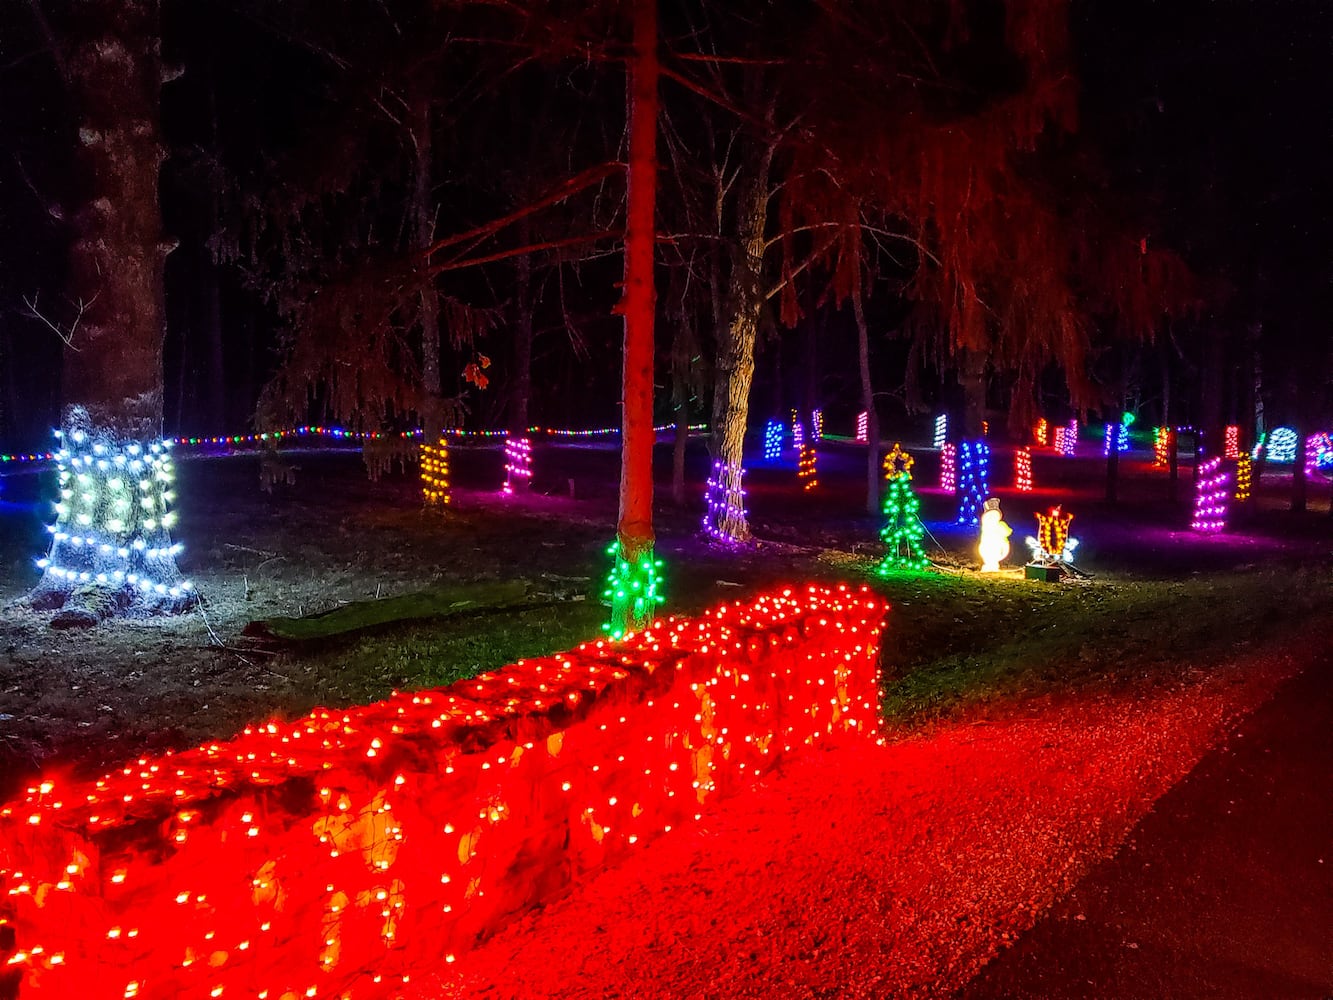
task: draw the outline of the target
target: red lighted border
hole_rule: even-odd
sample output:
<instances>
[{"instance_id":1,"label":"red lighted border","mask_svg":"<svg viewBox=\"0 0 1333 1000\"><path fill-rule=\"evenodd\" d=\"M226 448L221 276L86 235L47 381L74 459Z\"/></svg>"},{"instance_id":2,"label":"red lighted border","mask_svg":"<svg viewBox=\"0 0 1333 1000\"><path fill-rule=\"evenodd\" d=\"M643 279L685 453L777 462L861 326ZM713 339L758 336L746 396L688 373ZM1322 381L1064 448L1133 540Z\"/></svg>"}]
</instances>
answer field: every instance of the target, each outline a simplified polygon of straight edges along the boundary
<instances>
[{"instance_id":1,"label":"red lighted border","mask_svg":"<svg viewBox=\"0 0 1333 1000\"><path fill-rule=\"evenodd\" d=\"M668 620L620 644L591 643L433 691L397 694L376 704L247 729L234 740L138 762L89 783L42 780L0 812L0 996L49 997L258 997L262 1000L379 995L418 968L446 963L535 903L552 898L579 875L641 849L654 838L701 817L708 803L752 781L794 750L832 736L878 737L878 645L886 606L867 591L809 586L719 608L694 621Z\"/></svg>"}]
</instances>

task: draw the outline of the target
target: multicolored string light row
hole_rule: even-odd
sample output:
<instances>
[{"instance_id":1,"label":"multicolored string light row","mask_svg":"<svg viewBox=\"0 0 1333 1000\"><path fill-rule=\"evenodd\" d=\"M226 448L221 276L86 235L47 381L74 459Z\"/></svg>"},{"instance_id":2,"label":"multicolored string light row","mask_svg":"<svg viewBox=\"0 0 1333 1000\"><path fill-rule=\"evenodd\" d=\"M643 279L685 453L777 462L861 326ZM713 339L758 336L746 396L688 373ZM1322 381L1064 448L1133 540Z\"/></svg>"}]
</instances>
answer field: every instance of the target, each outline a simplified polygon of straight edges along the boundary
<instances>
[{"instance_id":1,"label":"multicolored string light row","mask_svg":"<svg viewBox=\"0 0 1333 1000\"><path fill-rule=\"evenodd\" d=\"M209 436L183 436L163 439L176 448L243 448L285 443L290 443L293 439L320 438L351 442L376 441L394 439L419 439L423 433L419 428L397 432L359 431L320 425L306 425L298 427L248 434ZM547 428L535 425L527 429L528 435L567 438L590 438L616 436L622 431L618 426L582 429ZM456 439L492 439L510 437L508 430L476 430L452 428L442 432L445 437ZM53 461L56 457L56 451L0 454L0 463L7 464ZM688 425L689 432L699 432L707 429L707 424ZM657 434L674 429L674 424L655 426Z\"/></svg>"}]
</instances>

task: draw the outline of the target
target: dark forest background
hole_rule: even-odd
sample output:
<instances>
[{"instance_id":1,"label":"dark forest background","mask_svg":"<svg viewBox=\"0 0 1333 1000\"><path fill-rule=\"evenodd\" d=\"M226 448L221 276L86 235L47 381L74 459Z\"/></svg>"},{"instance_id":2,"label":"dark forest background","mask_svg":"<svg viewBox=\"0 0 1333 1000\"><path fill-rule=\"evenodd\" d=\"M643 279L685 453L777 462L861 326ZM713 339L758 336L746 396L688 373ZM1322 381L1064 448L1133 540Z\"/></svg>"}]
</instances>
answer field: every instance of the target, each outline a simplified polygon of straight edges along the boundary
<instances>
[{"instance_id":1,"label":"dark forest background","mask_svg":"<svg viewBox=\"0 0 1333 1000\"><path fill-rule=\"evenodd\" d=\"M615 5L432 4L426 0L162 0L161 213L174 249L166 258L165 417L169 434L225 433L307 419L402 427L420 418L430 339L439 344L439 420L472 427L609 425L618 422L620 321L615 314L625 182L615 170L548 204L563 183L625 156L624 21ZM773 207L759 229L775 246L759 272L784 288L760 309L749 420L822 406L834 430L849 431L863 400L853 296L863 293L877 411L885 427L924 426L924 412L968 409L970 383L990 417L1136 412L1145 423L1246 424L1321 426L1333 419L1333 304L1328 89L1333 9L1314 2L1155 3L1148 0L1086 0L1050 5L1068 25L1069 51L1057 77L1072 86L1073 106L1018 151L988 152L1007 213L971 252L998 262L986 277L999 288L1058 272L1065 304L1045 285L1026 290L1050 312L1079 311L1082 365L1054 338L986 333L997 346L979 363L960 350L930 273L946 235L886 197L860 216L864 244L849 277L847 246L822 247L818 226L843 221L845 206L811 184L813 140L763 162ZM710 170L718 164L752 177L774 128L813 134L843 170L863 141L867 163L897 148L871 133L905 135L923 117L961 135L1006 100L1034 100L1033 58L1016 50L1012 11L998 3L878 5L898 19L898 48L850 52L837 5L671 2L662 5L664 62L695 88L664 80L659 176L658 411L670 423L682 401L691 419L710 420L729 281L746 221L732 203L710 212ZM80 138L59 63L60 37L71 21L110 6L103 0L10 0L0 6L0 439L6 450L42 446L60 415L61 330L78 320L67 293ZM839 92L862 61L869 79L894 76L875 103ZM997 235L1034 225L1038 214L1061 238L1009 246ZM1148 295L1130 294L1148 254L1170 254ZM1046 315L1028 303L983 320L991 326ZM472 230L476 235L438 252L423 269L421 248ZM436 316L422 315L422 281L439 295ZM497 230L489 222L542 205ZM867 187L874 171L842 173Z\"/></svg>"}]
</instances>

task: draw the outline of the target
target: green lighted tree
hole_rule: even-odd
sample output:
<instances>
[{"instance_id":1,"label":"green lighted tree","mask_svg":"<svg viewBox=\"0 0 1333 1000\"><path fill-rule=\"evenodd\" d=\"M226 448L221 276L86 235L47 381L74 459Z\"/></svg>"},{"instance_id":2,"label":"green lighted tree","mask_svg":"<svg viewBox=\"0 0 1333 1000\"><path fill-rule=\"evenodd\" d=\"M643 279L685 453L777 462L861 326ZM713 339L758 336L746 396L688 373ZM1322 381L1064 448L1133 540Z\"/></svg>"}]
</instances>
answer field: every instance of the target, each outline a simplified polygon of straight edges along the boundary
<instances>
[{"instance_id":1,"label":"green lighted tree","mask_svg":"<svg viewBox=\"0 0 1333 1000\"><path fill-rule=\"evenodd\" d=\"M887 484L883 502L885 522L880 535L887 550L876 571L882 576L898 570L925 570L929 564L922 546L924 527L919 518L920 501L913 490L911 468L914 460L897 443L884 459L884 467Z\"/></svg>"}]
</instances>

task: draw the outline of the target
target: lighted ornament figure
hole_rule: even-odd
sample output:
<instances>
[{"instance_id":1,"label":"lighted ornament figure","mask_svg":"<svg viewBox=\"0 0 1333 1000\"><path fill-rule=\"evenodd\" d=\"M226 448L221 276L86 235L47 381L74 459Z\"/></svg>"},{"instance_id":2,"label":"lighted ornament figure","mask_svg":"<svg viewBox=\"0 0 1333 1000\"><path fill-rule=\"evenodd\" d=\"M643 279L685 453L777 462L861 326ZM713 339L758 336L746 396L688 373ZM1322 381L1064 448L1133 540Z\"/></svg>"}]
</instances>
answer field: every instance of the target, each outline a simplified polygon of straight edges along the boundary
<instances>
[{"instance_id":1,"label":"lighted ornament figure","mask_svg":"<svg viewBox=\"0 0 1333 1000\"><path fill-rule=\"evenodd\" d=\"M1057 454L1066 455L1072 454L1072 449L1068 443L1068 431L1066 427L1062 426L1054 427L1053 449Z\"/></svg>"},{"instance_id":2,"label":"lighted ornament figure","mask_svg":"<svg viewBox=\"0 0 1333 1000\"><path fill-rule=\"evenodd\" d=\"M858 414L855 443L868 443L868 411L863 411Z\"/></svg>"},{"instance_id":3,"label":"lighted ornament figure","mask_svg":"<svg viewBox=\"0 0 1333 1000\"><path fill-rule=\"evenodd\" d=\"M812 437L814 441L823 440L823 419L822 410L816 408L812 413Z\"/></svg>"},{"instance_id":4,"label":"lighted ornament figure","mask_svg":"<svg viewBox=\"0 0 1333 1000\"><path fill-rule=\"evenodd\" d=\"M800 448L797 472L798 479L803 485L803 491L812 491L818 486L817 473L817 462L816 451L812 443L803 443Z\"/></svg>"},{"instance_id":5,"label":"lighted ornament figure","mask_svg":"<svg viewBox=\"0 0 1333 1000\"><path fill-rule=\"evenodd\" d=\"M1039 512L1035 514L1038 524L1038 538L1026 537L1026 543L1031 551L1033 563L1047 566L1072 565L1074 551L1080 542L1069 535L1069 529L1074 515L1062 513L1062 505L1056 505L1043 514Z\"/></svg>"},{"instance_id":6,"label":"lighted ornament figure","mask_svg":"<svg viewBox=\"0 0 1333 1000\"><path fill-rule=\"evenodd\" d=\"M1236 483L1234 498L1237 502L1245 502L1250 499L1252 487L1252 460L1249 455L1243 453L1237 458L1236 473Z\"/></svg>"},{"instance_id":7,"label":"lighted ornament figure","mask_svg":"<svg viewBox=\"0 0 1333 1000\"><path fill-rule=\"evenodd\" d=\"M983 502L989 492L988 466L989 462L989 447L982 440L970 441L959 442L958 459L958 487L959 505L957 517L957 524L970 525L978 524Z\"/></svg>"},{"instance_id":8,"label":"lighted ornament figure","mask_svg":"<svg viewBox=\"0 0 1333 1000\"><path fill-rule=\"evenodd\" d=\"M1240 457L1239 436L1240 429L1238 425L1227 425L1225 429L1224 440L1224 457L1228 460L1236 460Z\"/></svg>"},{"instance_id":9,"label":"lighted ornament figure","mask_svg":"<svg viewBox=\"0 0 1333 1000\"><path fill-rule=\"evenodd\" d=\"M991 497L986 500L980 519L980 536L978 552L983 561L981 572L998 572L1001 563L1010 553L1009 537L1012 533L1010 526L1003 521L998 498Z\"/></svg>"},{"instance_id":10,"label":"lighted ornament figure","mask_svg":"<svg viewBox=\"0 0 1333 1000\"><path fill-rule=\"evenodd\" d=\"M1258 460L1260 456L1263 452L1266 446L1267 436L1267 432L1260 432L1250 454L1253 460Z\"/></svg>"},{"instance_id":11,"label":"lighted ornament figure","mask_svg":"<svg viewBox=\"0 0 1333 1000\"><path fill-rule=\"evenodd\" d=\"M70 409L64 430L55 432L61 443L56 453L60 499L55 505L56 521L47 528L53 539L48 555L36 563L45 573L29 599L35 607L57 607L74 591L85 590L116 596L126 604L166 610L182 610L196 599L192 583L182 578L174 559L182 549L169 535L178 515L170 508L175 499L171 441L147 443L121 439L109 432L93 430L86 410L75 407Z\"/></svg>"},{"instance_id":12,"label":"lighted ornament figure","mask_svg":"<svg viewBox=\"0 0 1333 1000\"><path fill-rule=\"evenodd\" d=\"M423 443L420 450L420 473L422 484L423 499L427 506L435 507L448 505L451 500L449 477L448 450L446 438L441 437L437 444L431 445Z\"/></svg>"},{"instance_id":13,"label":"lighted ornament figure","mask_svg":"<svg viewBox=\"0 0 1333 1000\"><path fill-rule=\"evenodd\" d=\"M1067 442L1068 450L1067 454L1073 455L1078 441L1080 429L1079 422L1076 418L1070 420L1068 424Z\"/></svg>"},{"instance_id":14,"label":"lighted ornament figure","mask_svg":"<svg viewBox=\"0 0 1333 1000\"><path fill-rule=\"evenodd\" d=\"M897 443L886 456L883 465L886 483L883 505L885 520L879 536L887 551L875 570L881 575L903 570L918 571L926 569L929 564L922 546L924 527L919 518L920 502L911 485L913 458Z\"/></svg>"},{"instance_id":15,"label":"lighted ornament figure","mask_svg":"<svg viewBox=\"0 0 1333 1000\"><path fill-rule=\"evenodd\" d=\"M795 410L792 410L792 423L793 445L799 451L803 445L804 441L804 430Z\"/></svg>"},{"instance_id":16,"label":"lighted ornament figure","mask_svg":"<svg viewBox=\"0 0 1333 1000\"><path fill-rule=\"evenodd\" d=\"M763 453L765 461L776 461L781 458L781 454L784 434L782 423L778 420L774 419L768 421L765 428Z\"/></svg>"},{"instance_id":17,"label":"lighted ornament figure","mask_svg":"<svg viewBox=\"0 0 1333 1000\"><path fill-rule=\"evenodd\" d=\"M1267 441L1267 450L1268 460L1274 463L1289 464L1295 461L1298 438L1296 431L1288 427L1279 427L1272 432Z\"/></svg>"},{"instance_id":18,"label":"lighted ornament figure","mask_svg":"<svg viewBox=\"0 0 1333 1000\"><path fill-rule=\"evenodd\" d=\"M1015 451L1015 488L1021 492L1031 492L1033 488L1031 448L1027 447L1021 447Z\"/></svg>"},{"instance_id":19,"label":"lighted ornament figure","mask_svg":"<svg viewBox=\"0 0 1333 1000\"><path fill-rule=\"evenodd\" d=\"M956 446L952 443L947 443L941 448L940 477L939 485L941 489L951 493L956 491L957 482L956 477Z\"/></svg>"},{"instance_id":20,"label":"lighted ornament figure","mask_svg":"<svg viewBox=\"0 0 1333 1000\"><path fill-rule=\"evenodd\" d=\"M503 492L508 495L514 494L517 489L527 489L531 484L532 469L531 464L531 445L529 439L508 437L505 442L506 476Z\"/></svg>"},{"instance_id":21,"label":"lighted ornament figure","mask_svg":"<svg viewBox=\"0 0 1333 1000\"><path fill-rule=\"evenodd\" d=\"M748 524L742 485L744 470L741 466L728 465L719 460L714 463L711 475L707 482L705 494L706 510L703 519L703 527L706 534L717 540L727 542L744 542L748 537Z\"/></svg>"},{"instance_id":22,"label":"lighted ornament figure","mask_svg":"<svg viewBox=\"0 0 1333 1000\"><path fill-rule=\"evenodd\" d=\"M1203 461L1199 469L1192 526L1194 530L1204 532L1220 532L1225 526L1227 506L1229 475L1221 469L1221 458L1213 457Z\"/></svg>"},{"instance_id":23,"label":"lighted ornament figure","mask_svg":"<svg viewBox=\"0 0 1333 1000\"><path fill-rule=\"evenodd\" d=\"M1040 418L1033 429L1034 439L1037 444L1044 447L1048 445L1049 441L1049 426L1048 421L1044 418Z\"/></svg>"},{"instance_id":24,"label":"lighted ornament figure","mask_svg":"<svg viewBox=\"0 0 1333 1000\"><path fill-rule=\"evenodd\" d=\"M934 427L933 447L936 449L942 449L945 445L947 437L947 431L948 419L947 414L940 414L935 418Z\"/></svg>"}]
</instances>

